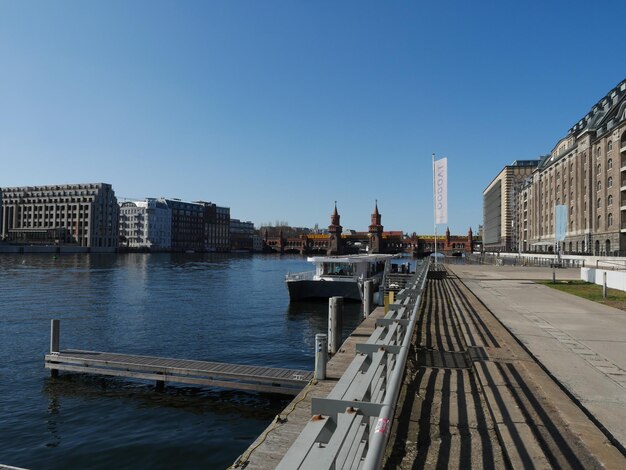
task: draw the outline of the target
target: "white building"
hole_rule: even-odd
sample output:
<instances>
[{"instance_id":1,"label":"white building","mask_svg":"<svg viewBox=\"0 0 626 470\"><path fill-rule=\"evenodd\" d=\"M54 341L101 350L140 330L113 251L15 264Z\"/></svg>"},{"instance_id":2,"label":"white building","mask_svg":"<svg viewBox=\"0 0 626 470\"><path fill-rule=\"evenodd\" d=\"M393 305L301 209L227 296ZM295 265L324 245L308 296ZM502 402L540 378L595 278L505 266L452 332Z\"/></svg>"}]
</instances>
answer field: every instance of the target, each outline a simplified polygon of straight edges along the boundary
<instances>
[{"instance_id":1,"label":"white building","mask_svg":"<svg viewBox=\"0 0 626 470\"><path fill-rule=\"evenodd\" d=\"M130 248L155 250L169 250L171 246L172 211L165 202L152 198L147 198L143 201L125 202L120 205L120 245Z\"/></svg>"}]
</instances>

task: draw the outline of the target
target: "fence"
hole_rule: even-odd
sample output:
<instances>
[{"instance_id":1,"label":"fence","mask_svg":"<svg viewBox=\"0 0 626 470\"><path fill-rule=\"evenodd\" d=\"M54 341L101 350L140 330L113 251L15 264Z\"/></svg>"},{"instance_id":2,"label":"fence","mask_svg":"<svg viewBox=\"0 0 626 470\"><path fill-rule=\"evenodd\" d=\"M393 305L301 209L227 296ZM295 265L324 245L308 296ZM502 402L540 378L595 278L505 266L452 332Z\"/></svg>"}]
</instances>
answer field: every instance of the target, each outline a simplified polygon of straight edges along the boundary
<instances>
[{"instance_id":1,"label":"fence","mask_svg":"<svg viewBox=\"0 0 626 470\"><path fill-rule=\"evenodd\" d=\"M398 293L396 303L391 305L389 311L384 318L377 320L377 327L366 343L357 344L357 354L327 398L312 399L311 410L312 418L295 441L279 464L278 469L313 468L317 470L347 468L379 469L381 465L389 434L414 329L417 319L422 292L426 282L429 262L424 262L406 288Z\"/></svg>"},{"instance_id":2,"label":"fence","mask_svg":"<svg viewBox=\"0 0 626 470\"><path fill-rule=\"evenodd\" d=\"M477 255L474 254L463 257L446 257L443 263L452 264L479 264L501 266L522 266L545 267L574 268L585 267L585 260L577 259L571 259L551 257L527 256L498 256L490 254L483 254Z\"/></svg>"}]
</instances>

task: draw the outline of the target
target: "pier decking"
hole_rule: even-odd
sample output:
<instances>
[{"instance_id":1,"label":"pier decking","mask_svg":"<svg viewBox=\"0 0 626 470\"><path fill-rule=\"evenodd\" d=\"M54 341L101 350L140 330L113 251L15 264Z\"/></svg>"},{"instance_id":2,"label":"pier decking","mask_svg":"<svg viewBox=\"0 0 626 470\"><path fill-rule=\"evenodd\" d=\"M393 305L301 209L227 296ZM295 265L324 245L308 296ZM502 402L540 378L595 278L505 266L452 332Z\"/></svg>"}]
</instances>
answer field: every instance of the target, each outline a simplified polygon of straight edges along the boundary
<instances>
[{"instance_id":1,"label":"pier decking","mask_svg":"<svg viewBox=\"0 0 626 470\"><path fill-rule=\"evenodd\" d=\"M45 354L45 367L53 371L65 371L151 380L155 380L158 386L163 386L166 382L192 384L291 395L297 395L313 376L313 371L263 367L203 361L131 355L103 352L69 349Z\"/></svg>"}]
</instances>

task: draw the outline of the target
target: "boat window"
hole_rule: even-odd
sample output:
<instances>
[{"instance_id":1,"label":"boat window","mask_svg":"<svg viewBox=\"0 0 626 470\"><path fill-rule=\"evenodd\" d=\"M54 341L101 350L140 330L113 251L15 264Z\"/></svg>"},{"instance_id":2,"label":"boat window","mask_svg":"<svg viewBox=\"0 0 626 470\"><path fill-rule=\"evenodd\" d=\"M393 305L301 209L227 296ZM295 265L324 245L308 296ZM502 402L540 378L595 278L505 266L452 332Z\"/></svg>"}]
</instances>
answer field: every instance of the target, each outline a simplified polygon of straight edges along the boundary
<instances>
[{"instance_id":1,"label":"boat window","mask_svg":"<svg viewBox=\"0 0 626 470\"><path fill-rule=\"evenodd\" d=\"M379 273L384 271L385 263L385 261L377 261L379 262L368 263L368 272L366 276L371 277Z\"/></svg>"},{"instance_id":2,"label":"boat window","mask_svg":"<svg viewBox=\"0 0 626 470\"><path fill-rule=\"evenodd\" d=\"M323 274L327 275L354 276L354 265L346 263L334 263L324 263L323 266L324 267Z\"/></svg>"}]
</instances>

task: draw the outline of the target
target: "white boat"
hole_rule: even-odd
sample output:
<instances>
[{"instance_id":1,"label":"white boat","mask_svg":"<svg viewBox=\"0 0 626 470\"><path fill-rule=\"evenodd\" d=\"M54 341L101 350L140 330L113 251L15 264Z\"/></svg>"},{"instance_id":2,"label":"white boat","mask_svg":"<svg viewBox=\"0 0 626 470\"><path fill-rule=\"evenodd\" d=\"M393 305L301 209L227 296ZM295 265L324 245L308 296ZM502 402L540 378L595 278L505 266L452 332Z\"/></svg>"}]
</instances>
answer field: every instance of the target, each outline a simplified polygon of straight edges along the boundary
<instances>
[{"instance_id":1,"label":"white boat","mask_svg":"<svg viewBox=\"0 0 626 470\"><path fill-rule=\"evenodd\" d=\"M316 266L314 271L292 274L287 274L285 280L289 293L291 301L325 298L340 296L351 300L362 301L363 295L363 285L366 280L373 280L376 288L381 281L387 261L396 256L385 254L361 254L357 255L335 256L318 256L306 258Z\"/></svg>"}]
</instances>

